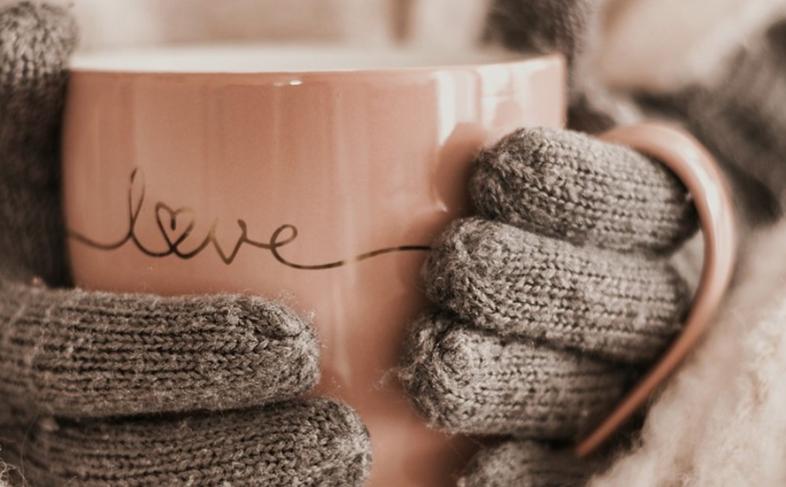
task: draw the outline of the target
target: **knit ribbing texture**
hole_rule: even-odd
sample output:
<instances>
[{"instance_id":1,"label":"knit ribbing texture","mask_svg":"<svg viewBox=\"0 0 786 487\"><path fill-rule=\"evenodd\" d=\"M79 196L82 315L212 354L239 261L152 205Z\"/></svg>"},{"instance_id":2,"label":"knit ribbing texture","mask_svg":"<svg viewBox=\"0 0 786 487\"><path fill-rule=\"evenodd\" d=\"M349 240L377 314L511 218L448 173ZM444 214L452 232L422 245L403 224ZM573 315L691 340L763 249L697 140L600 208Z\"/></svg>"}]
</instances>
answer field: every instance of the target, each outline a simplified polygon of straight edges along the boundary
<instances>
[{"instance_id":1,"label":"knit ribbing texture","mask_svg":"<svg viewBox=\"0 0 786 487\"><path fill-rule=\"evenodd\" d=\"M139 486L191 485L196 486L224 485L241 486L321 486L340 487L361 485L370 464L370 447L367 434L358 416L347 407L329 400L317 399L306 401L284 402L264 408L213 414L193 414L184 416L120 419L108 421L84 421L41 419L36 425L19 432L19 439L10 450L11 458L23 459L17 473L35 485L60 486L68 483L87 487L112 485Z\"/></svg>"},{"instance_id":2,"label":"knit ribbing texture","mask_svg":"<svg viewBox=\"0 0 786 487\"><path fill-rule=\"evenodd\" d=\"M592 461L588 465L577 461L574 455L568 450L552 448L537 442L523 440L521 441L509 441L483 451L477 456L469 467L466 475L458 481L457 487L567 487L583 485L586 481L596 462Z\"/></svg>"},{"instance_id":3,"label":"knit ribbing texture","mask_svg":"<svg viewBox=\"0 0 786 487\"><path fill-rule=\"evenodd\" d=\"M407 355L403 361L408 365L400 372L418 407L429 419L432 424L456 432L487 435L511 435L529 438L550 439L573 438L595 424L621 396L630 377L628 371L589 357L547 347L533 340L512 340L473 327L457 326L453 316L441 314L425 315L415 325L406 347Z\"/></svg>"},{"instance_id":4,"label":"knit ribbing texture","mask_svg":"<svg viewBox=\"0 0 786 487\"><path fill-rule=\"evenodd\" d=\"M687 284L669 264L669 254L696 231L696 213L682 183L663 166L624 147L608 144L573 131L530 127L516 131L477 156L469 190L479 215L454 221L434 243L422 271L427 295L438 308L415 321L399 374L417 406L433 426L454 432L513 437L503 448L479 452L463 485L580 485L594 466L553 450L545 442L569 443L577 440L607 414L641 372L666 348L679 330L690 300ZM529 457L532 448L541 453Z\"/></svg>"}]
</instances>

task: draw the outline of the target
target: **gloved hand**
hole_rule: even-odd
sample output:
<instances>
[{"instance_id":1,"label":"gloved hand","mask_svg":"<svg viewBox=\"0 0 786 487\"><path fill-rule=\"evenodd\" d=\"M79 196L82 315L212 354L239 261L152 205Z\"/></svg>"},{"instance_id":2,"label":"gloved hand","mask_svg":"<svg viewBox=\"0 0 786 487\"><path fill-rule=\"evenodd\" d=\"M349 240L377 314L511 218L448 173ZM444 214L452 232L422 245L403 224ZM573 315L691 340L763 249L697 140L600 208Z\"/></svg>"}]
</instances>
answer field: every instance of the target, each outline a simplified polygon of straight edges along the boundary
<instances>
[{"instance_id":1,"label":"gloved hand","mask_svg":"<svg viewBox=\"0 0 786 487\"><path fill-rule=\"evenodd\" d=\"M0 466L0 478L40 485L260 485L273 486L306 485L335 486L361 485L370 465L368 434L357 416L345 406L324 399L295 399L314 384L318 375L318 347L312 327L279 304L260 298L228 295L201 297L167 298L145 295L95 293L64 287L68 284L59 191L59 128L66 75L64 69L76 38L76 27L63 10L23 2L0 11L0 455L9 467Z\"/></svg>"},{"instance_id":2,"label":"gloved hand","mask_svg":"<svg viewBox=\"0 0 786 487\"><path fill-rule=\"evenodd\" d=\"M573 485L589 472L576 461L556 455L554 460L565 465L558 469L538 459L548 455L543 446L528 440L574 442L607 415L643 369L658 356L680 328L690 295L686 284L668 262L668 255L695 231L695 212L683 186L666 168L625 147L608 144L576 132L553 129L521 129L479 155L469 189L479 215L454 222L436 242L423 270L427 293L438 309L419 318L407 345L401 375L417 406L434 426L458 433L513 436L519 438L480 455L463 486Z\"/></svg>"},{"instance_id":3,"label":"gloved hand","mask_svg":"<svg viewBox=\"0 0 786 487\"><path fill-rule=\"evenodd\" d=\"M679 331L691 297L686 283L668 262L670 254L696 231L696 214L685 188L665 167L625 147L609 144L574 131L535 128L518 130L478 156L470 184L470 194L478 215L454 222L437 241L423 269L425 291L437 308L417 320L405 349L400 376L416 404L432 426L452 432L504 438L478 454L459 483L461 487L581 486L603 461L603 457L584 461L573 457L568 447L600 422ZM585 45L583 37L592 5L589 1L497 0L491 21L502 25L501 37L509 47L565 52L574 62ZM610 118L591 110L583 93L573 93L572 115L583 125L597 127L609 124Z\"/></svg>"}]
</instances>

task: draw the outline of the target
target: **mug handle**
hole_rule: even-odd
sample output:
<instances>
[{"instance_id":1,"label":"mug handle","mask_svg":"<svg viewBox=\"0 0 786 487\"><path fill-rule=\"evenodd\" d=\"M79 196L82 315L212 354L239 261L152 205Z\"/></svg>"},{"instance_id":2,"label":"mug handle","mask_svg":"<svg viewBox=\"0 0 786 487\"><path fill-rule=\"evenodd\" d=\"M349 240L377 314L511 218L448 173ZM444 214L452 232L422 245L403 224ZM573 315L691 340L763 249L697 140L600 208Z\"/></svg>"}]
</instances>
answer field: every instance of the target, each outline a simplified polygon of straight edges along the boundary
<instances>
[{"instance_id":1,"label":"mug handle","mask_svg":"<svg viewBox=\"0 0 786 487\"><path fill-rule=\"evenodd\" d=\"M637 410L646 402L656 388L668 378L694 346L711 323L715 313L729 284L735 266L736 238L734 214L727 183L714 158L693 136L675 126L662 123L647 122L634 125L615 128L598 136L604 141L626 145L665 164L683 183L691 194L698 213L704 240L704 256L702 272L698 287L694 295L691 308L682 331L659 360L647 374L594 430L575 447L575 453L580 457L587 456L594 451L605 441Z\"/></svg>"}]
</instances>

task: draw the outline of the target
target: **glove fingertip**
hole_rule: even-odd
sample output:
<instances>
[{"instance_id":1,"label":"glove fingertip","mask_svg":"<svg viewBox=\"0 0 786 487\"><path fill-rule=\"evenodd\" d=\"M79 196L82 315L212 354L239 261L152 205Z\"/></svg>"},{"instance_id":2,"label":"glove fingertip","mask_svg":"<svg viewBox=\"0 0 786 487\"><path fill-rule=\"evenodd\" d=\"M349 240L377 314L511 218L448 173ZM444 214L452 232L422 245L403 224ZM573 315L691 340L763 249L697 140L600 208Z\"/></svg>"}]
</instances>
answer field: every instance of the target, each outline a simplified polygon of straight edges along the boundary
<instances>
[{"instance_id":1,"label":"glove fingertip","mask_svg":"<svg viewBox=\"0 0 786 487\"><path fill-rule=\"evenodd\" d=\"M333 468L346 472L342 475L346 481L346 485L362 485L370 473L372 464L372 450L369 432L359 415L351 408L345 404L333 399L321 398L310 401L316 411L320 410L328 417L325 422L330 442L330 447L326 453L335 457Z\"/></svg>"},{"instance_id":2,"label":"glove fingertip","mask_svg":"<svg viewBox=\"0 0 786 487\"><path fill-rule=\"evenodd\" d=\"M482 216L550 237L564 239L578 245L588 244L621 252L666 253L672 251L694 233L697 227L695 208L684 185L665 166L626 147L607 143L573 131L541 127L519 129L479 155L475 171L470 182L470 192L476 207Z\"/></svg>"},{"instance_id":3,"label":"glove fingertip","mask_svg":"<svg viewBox=\"0 0 786 487\"><path fill-rule=\"evenodd\" d=\"M319 354L319 341L314 327L305 319L283 304L255 296L242 296L231 297L227 312L227 321L231 323L241 323L250 329L257 339L257 343L265 343L271 338L278 340L282 345L286 343L286 349L281 350L281 360L286 363L285 368L295 372L291 375L297 379L290 394L298 394L313 387L320 379Z\"/></svg>"},{"instance_id":4,"label":"glove fingertip","mask_svg":"<svg viewBox=\"0 0 786 487\"><path fill-rule=\"evenodd\" d=\"M44 61L35 68L40 69L39 74L44 74L53 67L60 67L65 57L75 49L78 39L78 30L75 20L66 9L48 4L28 1L23 1L4 8L0 8L0 65L8 69L24 69L21 74L29 76L34 75L33 67L26 62L33 59Z\"/></svg>"},{"instance_id":5,"label":"glove fingertip","mask_svg":"<svg viewBox=\"0 0 786 487\"><path fill-rule=\"evenodd\" d=\"M467 321L477 324L484 324L485 318L472 304L479 300L483 301L482 290L476 284L480 281L491 280L495 278L493 271L495 262L507 260L508 256L502 246L497 245L489 235L496 235L502 232L495 232L496 224L474 217L453 221L432 245L432 249L422 269L422 276L424 281L426 294L431 301L454 312Z\"/></svg>"},{"instance_id":6,"label":"glove fingertip","mask_svg":"<svg viewBox=\"0 0 786 487\"><path fill-rule=\"evenodd\" d=\"M159 412L175 412L193 409L224 410L271 403L299 396L315 385L319 378L319 347L314 327L281 304L260 297L236 295L171 297L84 291L79 289L57 290L5 283L1 279L0 308L16 317L0 334L15 336L17 340L0 340L0 355L7 357L0 364L8 377L19 376L25 380L0 380L0 391L48 412L75 417L94 417Z\"/></svg>"},{"instance_id":7,"label":"glove fingertip","mask_svg":"<svg viewBox=\"0 0 786 487\"><path fill-rule=\"evenodd\" d=\"M523 441L509 441L480 452L475 456L468 467L466 474L458 482L458 487L506 487L514 485L524 487L580 486L585 483L593 471L594 463L588 463L574 457L569 451L559 450L538 442L522 440Z\"/></svg>"}]
</instances>

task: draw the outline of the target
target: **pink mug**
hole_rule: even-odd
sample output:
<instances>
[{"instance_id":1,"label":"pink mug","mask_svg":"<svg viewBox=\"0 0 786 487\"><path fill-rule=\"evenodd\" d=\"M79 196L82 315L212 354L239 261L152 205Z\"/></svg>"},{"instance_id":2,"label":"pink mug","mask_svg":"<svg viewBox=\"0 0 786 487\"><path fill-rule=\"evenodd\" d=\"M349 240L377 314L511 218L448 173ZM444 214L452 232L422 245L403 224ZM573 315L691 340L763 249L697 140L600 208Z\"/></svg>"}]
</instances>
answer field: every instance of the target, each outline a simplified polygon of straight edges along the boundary
<instances>
[{"instance_id":1,"label":"pink mug","mask_svg":"<svg viewBox=\"0 0 786 487\"><path fill-rule=\"evenodd\" d=\"M322 377L318 392L343 399L357 410L370 431L374 461L369 486L450 486L474 449L473 441L427 429L390 372L397 364L406 327L426 305L418 284L418 273L431 241L448 222L470 211L464 185L477 149L520 126L563 126L566 114L566 72L564 60L558 55L526 57L491 52L449 53L321 47L217 47L213 46L79 55L72 64L64 133L64 193L70 257L76 283L84 288L169 295L227 292L255 293L287 301L301 313L313 314L322 344Z\"/></svg>"}]
</instances>

